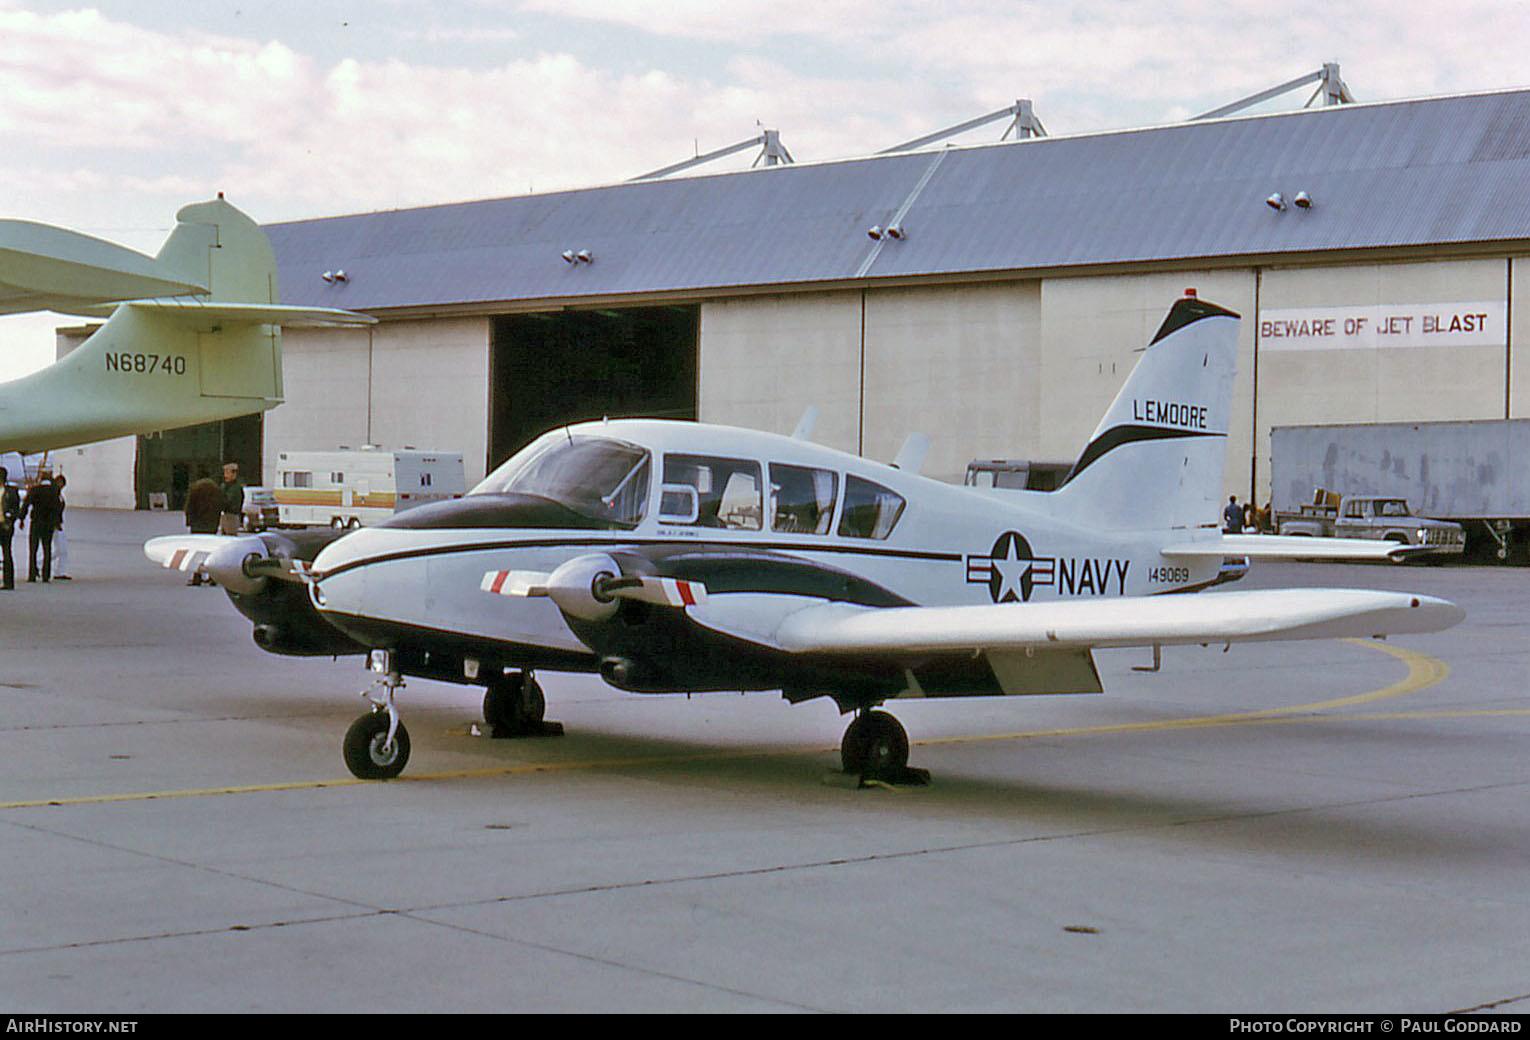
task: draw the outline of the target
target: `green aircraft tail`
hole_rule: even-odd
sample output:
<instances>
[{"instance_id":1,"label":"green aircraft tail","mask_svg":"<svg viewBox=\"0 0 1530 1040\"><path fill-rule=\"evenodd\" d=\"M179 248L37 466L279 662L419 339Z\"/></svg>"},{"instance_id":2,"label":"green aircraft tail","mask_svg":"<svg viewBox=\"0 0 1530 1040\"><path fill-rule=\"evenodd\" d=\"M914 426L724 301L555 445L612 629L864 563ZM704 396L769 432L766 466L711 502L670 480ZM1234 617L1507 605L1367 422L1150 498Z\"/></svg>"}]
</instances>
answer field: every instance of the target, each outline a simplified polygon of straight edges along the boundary
<instances>
[{"instance_id":1,"label":"green aircraft tail","mask_svg":"<svg viewBox=\"0 0 1530 1040\"><path fill-rule=\"evenodd\" d=\"M181 208L177 225L156 257L157 264L190 284L208 287L208 293L130 301L113 306L109 320L79 346L47 369L0 386L0 449L34 452L251 414L276 406L283 398L280 326L286 324L367 324L372 319L340 310L279 307L274 255L263 231L251 219L221 198Z\"/></svg>"}]
</instances>

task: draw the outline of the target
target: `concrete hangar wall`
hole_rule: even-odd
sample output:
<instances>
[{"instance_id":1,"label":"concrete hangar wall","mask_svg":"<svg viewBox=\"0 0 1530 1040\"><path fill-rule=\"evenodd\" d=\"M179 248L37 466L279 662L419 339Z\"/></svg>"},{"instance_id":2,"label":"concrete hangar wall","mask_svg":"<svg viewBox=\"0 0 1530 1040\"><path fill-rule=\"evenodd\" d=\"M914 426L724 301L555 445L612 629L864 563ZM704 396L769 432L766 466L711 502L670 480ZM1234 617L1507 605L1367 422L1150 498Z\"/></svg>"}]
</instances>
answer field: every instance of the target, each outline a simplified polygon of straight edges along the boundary
<instances>
[{"instance_id":1,"label":"concrete hangar wall","mask_svg":"<svg viewBox=\"0 0 1530 1040\"><path fill-rule=\"evenodd\" d=\"M515 446L504 432L529 405L507 405L502 384L567 366L581 339L540 340L515 370L504 366L506 316L537 315L558 324L582 315L632 316L663 308L695 315L670 326L668 352L694 351L694 369L664 360L700 419L789 431L808 404L821 408L817 440L888 459L914 429L935 439L925 472L956 479L973 456L1072 460L1169 306L1185 287L1245 315L1226 489L1268 499L1268 428L1298 422L1492 418L1530 414L1530 358L1513 332L1526 324L1523 258L1530 255L1530 92L1501 93L1367 105L652 182L272 226L285 300L365 309L383 320L372 332L295 331L285 334L288 403L266 417L267 470L280 449L369 442L464 451L472 480ZM601 389L587 379L563 400L535 401L551 421L620 412L591 406ZM605 357L647 365L629 341L610 342ZM867 234L897 224L903 236Z\"/></svg>"}]
</instances>

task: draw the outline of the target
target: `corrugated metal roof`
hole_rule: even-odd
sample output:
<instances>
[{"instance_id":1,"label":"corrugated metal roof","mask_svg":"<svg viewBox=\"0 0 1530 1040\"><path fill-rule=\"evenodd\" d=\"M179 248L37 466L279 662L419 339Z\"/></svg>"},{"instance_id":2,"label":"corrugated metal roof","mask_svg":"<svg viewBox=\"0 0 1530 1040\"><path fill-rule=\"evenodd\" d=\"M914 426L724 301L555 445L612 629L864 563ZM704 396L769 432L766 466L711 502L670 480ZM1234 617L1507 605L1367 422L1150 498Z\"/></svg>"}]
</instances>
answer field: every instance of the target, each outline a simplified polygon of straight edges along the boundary
<instances>
[{"instance_id":1,"label":"corrugated metal roof","mask_svg":"<svg viewBox=\"0 0 1530 1040\"><path fill-rule=\"evenodd\" d=\"M769 286L1059 269L1075 266L1530 240L1530 90L1487 94L1338 107L1283 114L755 170L280 224L266 227L278 257L283 298L286 302L379 310L593 299L672 292L702 295ZM1273 192L1310 194L1314 207L1275 212L1262 201ZM871 225L886 226L903 207L904 240L874 242L865 233ZM563 251L590 250L593 263L567 264ZM344 269L348 282L328 284L320 275Z\"/></svg>"}]
</instances>

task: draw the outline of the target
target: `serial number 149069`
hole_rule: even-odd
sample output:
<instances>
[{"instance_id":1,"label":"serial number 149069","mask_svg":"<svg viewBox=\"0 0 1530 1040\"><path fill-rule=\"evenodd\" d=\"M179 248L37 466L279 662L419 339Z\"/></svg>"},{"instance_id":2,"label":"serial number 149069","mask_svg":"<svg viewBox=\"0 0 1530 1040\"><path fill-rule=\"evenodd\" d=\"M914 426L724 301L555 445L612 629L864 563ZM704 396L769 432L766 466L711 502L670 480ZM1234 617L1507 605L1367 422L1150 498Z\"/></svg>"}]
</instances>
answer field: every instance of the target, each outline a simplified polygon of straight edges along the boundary
<instances>
[{"instance_id":1,"label":"serial number 149069","mask_svg":"<svg viewBox=\"0 0 1530 1040\"><path fill-rule=\"evenodd\" d=\"M1148 574L1150 582L1165 584L1176 584L1188 582L1190 578L1190 572L1188 568L1182 567L1158 567L1150 568Z\"/></svg>"}]
</instances>

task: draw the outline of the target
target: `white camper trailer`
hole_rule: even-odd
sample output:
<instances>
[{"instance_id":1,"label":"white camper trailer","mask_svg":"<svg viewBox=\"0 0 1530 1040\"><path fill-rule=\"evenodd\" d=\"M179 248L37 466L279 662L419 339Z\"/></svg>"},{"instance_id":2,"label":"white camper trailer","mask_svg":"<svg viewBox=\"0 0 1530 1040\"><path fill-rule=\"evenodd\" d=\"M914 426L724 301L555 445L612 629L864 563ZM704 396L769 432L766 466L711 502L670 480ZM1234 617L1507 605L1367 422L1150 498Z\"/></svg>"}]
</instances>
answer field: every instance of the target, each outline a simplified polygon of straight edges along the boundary
<instances>
[{"instance_id":1,"label":"white camper trailer","mask_svg":"<svg viewBox=\"0 0 1530 1040\"><path fill-rule=\"evenodd\" d=\"M378 522L415 505L461 497L466 491L462 454L411 450L345 449L330 451L296 451L279 453L274 492L281 526L327 525L338 528L353 528Z\"/></svg>"}]
</instances>

